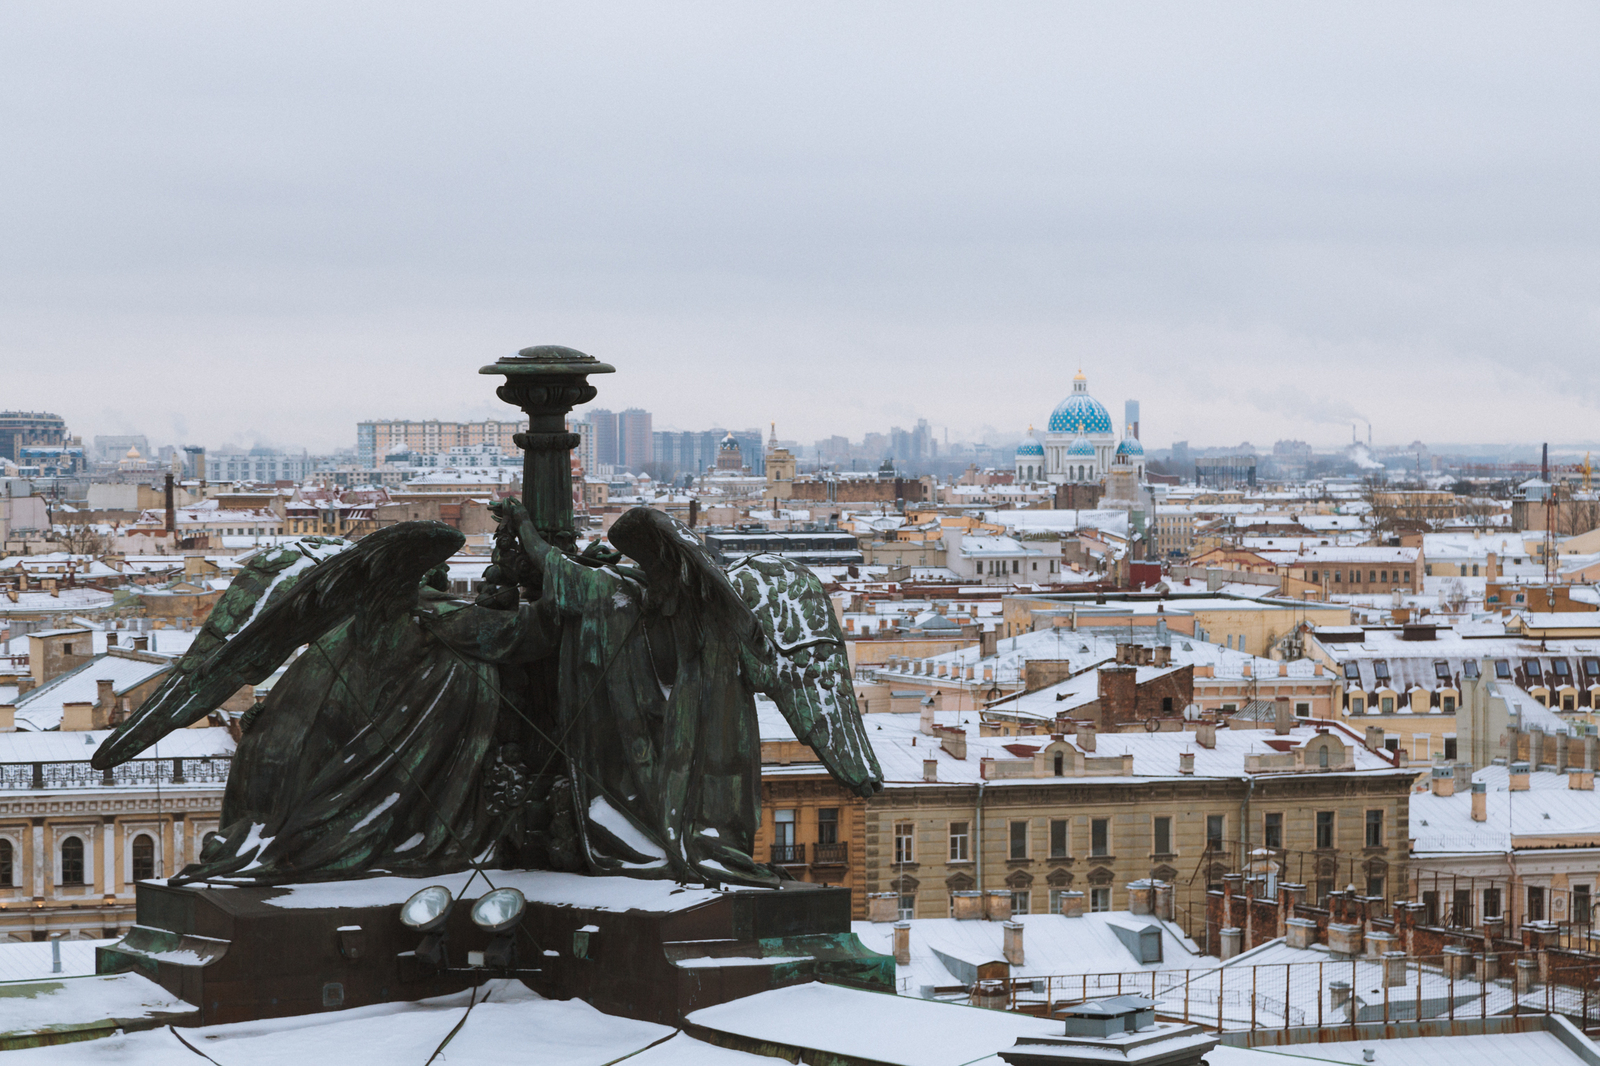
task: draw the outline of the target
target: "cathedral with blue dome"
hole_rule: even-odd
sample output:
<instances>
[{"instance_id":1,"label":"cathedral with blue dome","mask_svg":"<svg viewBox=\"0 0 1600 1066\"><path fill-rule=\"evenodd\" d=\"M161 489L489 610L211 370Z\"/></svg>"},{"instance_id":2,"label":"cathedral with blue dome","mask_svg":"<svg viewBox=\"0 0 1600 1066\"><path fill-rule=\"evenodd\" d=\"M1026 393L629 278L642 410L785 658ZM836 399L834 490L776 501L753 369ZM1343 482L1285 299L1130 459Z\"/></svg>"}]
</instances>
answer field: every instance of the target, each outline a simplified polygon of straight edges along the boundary
<instances>
[{"instance_id":1,"label":"cathedral with blue dome","mask_svg":"<svg viewBox=\"0 0 1600 1066\"><path fill-rule=\"evenodd\" d=\"M1078 484L1102 482L1116 464L1132 466L1138 482L1144 481L1145 458L1142 446L1130 425L1119 443L1108 409L1088 393L1086 377L1081 370L1074 376L1072 393L1056 406L1049 417L1046 435L1041 443L1031 426L1015 455L1015 476L1019 483Z\"/></svg>"}]
</instances>

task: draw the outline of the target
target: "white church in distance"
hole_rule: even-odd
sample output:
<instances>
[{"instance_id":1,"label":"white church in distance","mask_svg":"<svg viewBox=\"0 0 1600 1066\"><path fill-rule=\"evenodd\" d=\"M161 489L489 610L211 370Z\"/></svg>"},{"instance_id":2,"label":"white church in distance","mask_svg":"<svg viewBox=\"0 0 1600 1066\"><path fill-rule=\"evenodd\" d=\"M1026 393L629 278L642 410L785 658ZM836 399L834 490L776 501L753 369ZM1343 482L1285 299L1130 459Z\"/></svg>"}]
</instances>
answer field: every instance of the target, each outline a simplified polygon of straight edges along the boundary
<instances>
[{"instance_id":1,"label":"white church in distance","mask_svg":"<svg viewBox=\"0 0 1600 1066\"><path fill-rule=\"evenodd\" d=\"M1107 408L1087 392L1087 378L1081 370L1074 376L1072 393L1055 407L1050 416L1043 443L1036 437L1032 428L1015 453L1015 475L1017 482L1060 484L1101 482L1115 465L1129 464L1133 469L1136 483L1143 483L1145 473L1145 453L1132 426L1126 427L1122 441L1118 441Z\"/></svg>"}]
</instances>

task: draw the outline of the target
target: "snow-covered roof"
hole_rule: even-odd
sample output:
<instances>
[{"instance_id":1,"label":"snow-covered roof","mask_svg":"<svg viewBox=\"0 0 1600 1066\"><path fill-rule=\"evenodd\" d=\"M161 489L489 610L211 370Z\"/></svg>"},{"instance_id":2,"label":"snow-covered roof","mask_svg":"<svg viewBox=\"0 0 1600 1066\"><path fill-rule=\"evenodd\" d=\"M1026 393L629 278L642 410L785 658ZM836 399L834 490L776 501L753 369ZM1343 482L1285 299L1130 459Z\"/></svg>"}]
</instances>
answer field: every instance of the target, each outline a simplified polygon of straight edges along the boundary
<instances>
[{"instance_id":1,"label":"snow-covered roof","mask_svg":"<svg viewBox=\"0 0 1600 1066\"><path fill-rule=\"evenodd\" d=\"M61 725L64 704L80 702L92 703L98 699L98 681L112 680L114 691L119 695L171 669L171 661L151 662L135 658L105 654L98 656L81 666L57 677L20 697L16 704L15 724L19 730L54 730Z\"/></svg>"},{"instance_id":2,"label":"snow-covered roof","mask_svg":"<svg viewBox=\"0 0 1600 1066\"><path fill-rule=\"evenodd\" d=\"M87 760L113 732L108 730L76 731L51 730L42 732L20 731L0 734L0 763L67 762ZM203 758L232 756L236 746L226 727L209 726L174 730L151 748L140 754L140 758Z\"/></svg>"},{"instance_id":3,"label":"snow-covered roof","mask_svg":"<svg viewBox=\"0 0 1600 1066\"><path fill-rule=\"evenodd\" d=\"M1529 790L1509 792L1509 768L1495 764L1473 773L1473 781L1486 784L1486 821L1478 822L1471 819L1471 795L1465 788L1446 798L1427 791L1411 796L1409 822L1414 855L1474 852L1504 853L1515 839L1522 846L1539 846L1540 839L1549 841L1548 846L1600 847L1600 803L1594 791L1570 789L1568 775L1546 770L1528 772Z\"/></svg>"},{"instance_id":4,"label":"snow-covered roof","mask_svg":"<svg viewBox=\"0 0 1600 1066\"><path fill-rule=\"evenodd\" d=\"M1023 924L1024 965L1010 968L1010 976L1017 978L1210 967L1216 963L1203 957L1194 942L1172 923L1123 911L1087 912L1079 919L1054 914L1022 914L1011 919ZM948 987L965 983L949 968L945 958L973 964L1003 959L1003 925L999 922L930 918L911 920L911 964L897 967L897 990L904 995L920 996L925 988ZM1151 927L1158 929L1162 945L1161 962L1142 962L1117 933L1117 928L1136 931ZM855 921L851 927L867 948L893 956L893 924Z\"/></svg>"},{"instance_id":5,"label":"snow-covered roof","mask_svg":"<svg viewBox=\"0 0 1600 1066\"><path fill-rule=\"evenodd\" d=\"M935 715L938 725L963 727L966 731L966 758L957 759L942 747L937 737L921 734L919 713L872 713L862 720L890 788L975 784L982 779L982 759L1011 760L1023 759L1052 742L1050 737L978 737L978 712L944 712ZM1297 726L1286 736L1278 736L1271 730L1243 730L1217 729L1214 748L1200 747L1192 731L1099 733L1091 758L1132 755L1132 772L1128 776L1096 776L1093 780L1110 782L1170 778L1226 779L1243 777L1246 755L1276 755L1286 747L1302 746L1317 735L1317 727ZM1387 773L1414 776L1414 771L1396 769L1388 759L1364 748L1348 733L1333 731L1352 756L1346 769L1308 773ZM813 763L763 767L764 776L798 775L817 772ZM987 779L990 790L1012 785L1036 786L1040 778L1007 776ZM1180 754L1195 755L1193 774L1179 774ZM925 782L924 760L937 762L937 783ZM1066 743L1078 748L1075 738L1068 737ZM1266 773L1287 773L1295 771L1262 771Z\"/></svg>"}]
</instances>

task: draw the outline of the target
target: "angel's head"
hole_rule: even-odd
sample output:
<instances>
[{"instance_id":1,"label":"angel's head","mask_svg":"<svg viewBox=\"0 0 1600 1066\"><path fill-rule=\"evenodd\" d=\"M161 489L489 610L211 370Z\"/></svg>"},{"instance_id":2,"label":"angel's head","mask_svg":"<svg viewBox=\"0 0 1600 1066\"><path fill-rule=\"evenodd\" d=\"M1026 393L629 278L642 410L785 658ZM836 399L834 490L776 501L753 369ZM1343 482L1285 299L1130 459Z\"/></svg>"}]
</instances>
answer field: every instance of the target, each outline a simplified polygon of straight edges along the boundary
<instances>
[{"instance_id":1,"label":"angel's head","mask_svg":"<svg viewBox=\"0 0 1600 1066\"><path fill-rule=\"evenodd\" d=\"M609 530L609 539L615 547L638 564L644 573L649 607L669 616L688 606L699 614L715 615L730 634L742 634L756 623L730 583L696 536L686 526L661 511L638 506L621 515Z\"/></svg>"}]
</instances>

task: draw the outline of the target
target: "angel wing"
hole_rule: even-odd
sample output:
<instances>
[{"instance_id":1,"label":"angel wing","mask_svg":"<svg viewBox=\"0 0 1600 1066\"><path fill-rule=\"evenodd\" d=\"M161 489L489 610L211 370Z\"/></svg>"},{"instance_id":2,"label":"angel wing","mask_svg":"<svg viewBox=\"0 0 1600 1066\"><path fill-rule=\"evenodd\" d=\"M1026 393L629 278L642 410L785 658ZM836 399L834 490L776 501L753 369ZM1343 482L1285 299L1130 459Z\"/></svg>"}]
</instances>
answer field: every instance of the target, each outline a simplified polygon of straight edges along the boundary
<instances>
[{"instance_id":1,"label":"angel wing","mask_svg":"<svg viewBox=\"0 0 1600 1066\"><path fill-rule=\"evenodd\" d=\"M201 720L243 686L261 682L299 647L317 640L353 616L389 617L414 605L422 576L452 555L465 542L462 533L441 522L407 522L380 529L354 544L329 538L310 538L258 555L228 586L193 644L158 690L97 749L90 762L96 769L107 769L136 756L172 731Z\"/></svg>"},{"instance_id":2,"label":"angel wing","mask_svg":"<svg viewBox=\"0 0 1600 1066\"><path fill-rule=\"evenodd\" d=\"M833 777L868 798L883 789L883 774L870 745L857 706L844 639L823 587L813 573L797 562L769 555L754 555L733 563L727 575L777 652L772 682L766 689L800 740L811 746Z\"/></svg>"}]
</instances>

